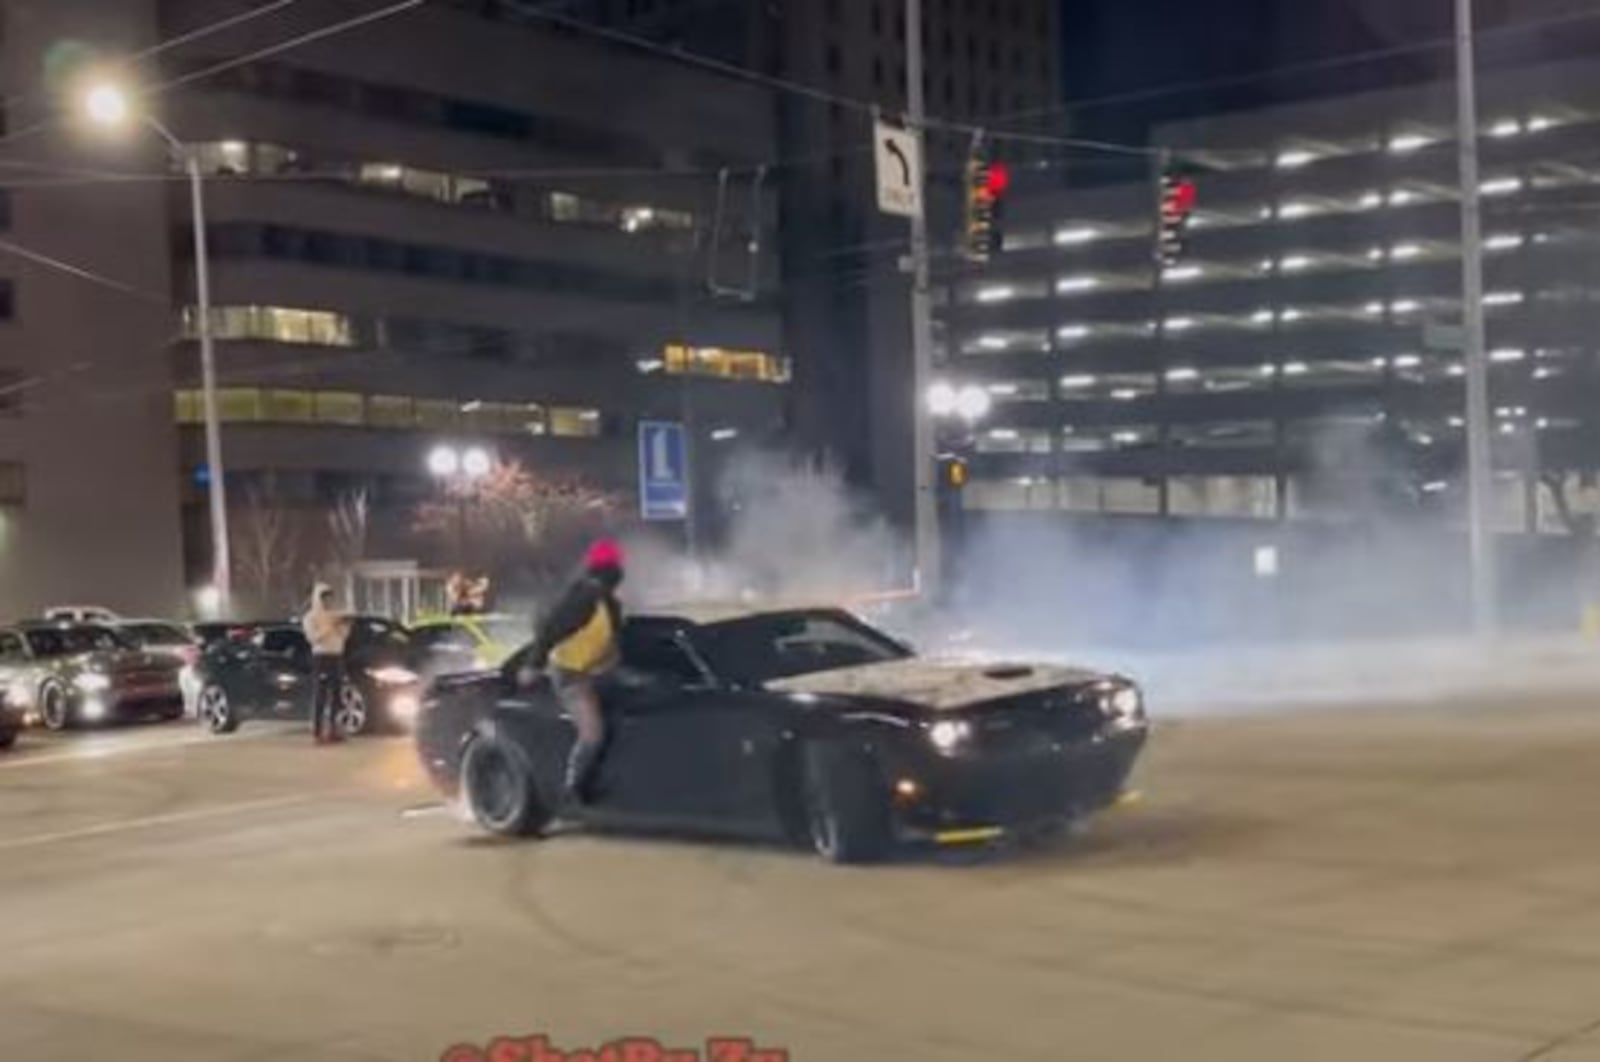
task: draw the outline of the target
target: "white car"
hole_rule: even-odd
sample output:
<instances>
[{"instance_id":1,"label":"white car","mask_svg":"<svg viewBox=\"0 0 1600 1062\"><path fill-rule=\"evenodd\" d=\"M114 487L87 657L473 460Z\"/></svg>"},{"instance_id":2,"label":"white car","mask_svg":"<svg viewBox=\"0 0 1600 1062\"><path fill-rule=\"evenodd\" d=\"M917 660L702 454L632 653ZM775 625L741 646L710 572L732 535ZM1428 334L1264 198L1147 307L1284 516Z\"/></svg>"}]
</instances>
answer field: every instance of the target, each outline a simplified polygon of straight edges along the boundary
<instances>
[{"instance_id":1,"label":"white car","mask_svg":"<svg viewBox=\"0 0 1600 1062\"><path fill-rule=\"evenodd\" d=\"M115 612L102 606L84 605L67 605L53 607L45 611L43 618L48 622L61 623L79 623L114 624L122 618Z\"/></svg>"}]
</instances>

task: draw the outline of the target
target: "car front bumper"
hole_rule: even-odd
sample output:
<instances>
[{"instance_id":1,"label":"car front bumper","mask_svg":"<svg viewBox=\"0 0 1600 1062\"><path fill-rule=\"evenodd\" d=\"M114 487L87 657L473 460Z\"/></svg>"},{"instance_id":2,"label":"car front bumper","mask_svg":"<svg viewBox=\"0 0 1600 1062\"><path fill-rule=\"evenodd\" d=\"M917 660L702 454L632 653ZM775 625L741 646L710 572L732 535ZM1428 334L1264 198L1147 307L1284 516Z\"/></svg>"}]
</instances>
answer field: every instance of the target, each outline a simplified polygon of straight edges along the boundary
<instances>
[{"instance_id":1,"label":"car front bumper","mask_svg":"<svg viewBox=\"0 0 1600 1062\"><path fill-rule=\"evenodd\" d=\"M1128 780L1147 738L1148 728L1141 726L1069 743L1042 739L1029 748L1003 753L973 752L946 756L930 753L884 757L895 831L901 839L957 843L986 840L1084 817L1120 803L1127 791Z\"/></svg>"}]
</instances>

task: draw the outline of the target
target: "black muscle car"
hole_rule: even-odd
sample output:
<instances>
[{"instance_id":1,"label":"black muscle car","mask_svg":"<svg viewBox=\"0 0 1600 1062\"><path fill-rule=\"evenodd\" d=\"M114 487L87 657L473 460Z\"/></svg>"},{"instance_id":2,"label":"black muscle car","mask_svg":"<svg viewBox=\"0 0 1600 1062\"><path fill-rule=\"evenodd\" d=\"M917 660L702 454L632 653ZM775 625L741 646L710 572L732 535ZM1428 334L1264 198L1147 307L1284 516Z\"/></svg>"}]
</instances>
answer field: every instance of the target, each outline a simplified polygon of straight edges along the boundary
<instances>
[{"instance_id":1,"label":"black muscle car","mask_svg":"<svg viewBox=\"0 0 1600 1062\"><path fill-rule=\"evenodd\" d=\"M197 715L201 723L217 734L233 733L246 719L310 720L313 699L312 658L309 644L298 624L260 624L236 637L219 639L205 649L194 671L198 688ZM379 617L355 617L346 647L346 673L334 719L341 734L352 736L376 730L396 731L410 726L416 715L422 684L409 634L403 626Z\"/></svg>"},{"instance_id":2,"label":"black muscle car","mask_svg":"<svg viewBox=\"0 0 1600 1062\"><path fill-rule=\"evenodd\" d=\"M169 656L143 651L112 628L98 625L46 622L40 621L0 630L0 683L12 704L18 704L47 728L56 730L135 717L179 718L184 711L179 679L182 664Z\"/></svg>"},{"instance_id":3,"label":"black muscle car","mask_svg":"<svg viewBox=\"0 0 1600 1062\"><path fill-rule=\"evenodd\" d=\"M1149 730L1139 688L1121 677L1054 667L930 661L842 610L808 609L762 612L686 609L628 619L623 634L623 665L601 682L610 733L594 804L573 814L580 821L627 826L656 826L774 838L809 846L835 863L875 861L899 841L973 842L1060 826L1118 801ZM482 828L504 835L537 834L554 818L573 729L545 679L530 671L526 648L498 671L440 679L426 698L416 730L420 757L442 792L464 800Z\"/></svg>"}]
</instances>

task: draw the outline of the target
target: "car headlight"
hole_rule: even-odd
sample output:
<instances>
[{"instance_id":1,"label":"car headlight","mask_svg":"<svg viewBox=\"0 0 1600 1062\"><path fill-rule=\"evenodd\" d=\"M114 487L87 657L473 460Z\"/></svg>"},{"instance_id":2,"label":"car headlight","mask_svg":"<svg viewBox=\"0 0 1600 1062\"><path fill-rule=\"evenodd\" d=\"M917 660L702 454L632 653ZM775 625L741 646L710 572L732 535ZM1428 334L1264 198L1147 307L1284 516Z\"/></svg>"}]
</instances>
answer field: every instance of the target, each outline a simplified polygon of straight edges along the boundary
<instances>
[{"instance_id":1,"label":"car headlight","mask_svg":"<svg viewBox=\"0 0 1600 1062\"><path fill-rule=\"evenodd\" d=\"M1101 694L1101 706L1105 715L1115 722L1125 725L1132 725L1142 722L1145 718L1145 712L1143 694L1137 686L1130 684L1119 684L1105 688Z\"/></svg>"},{"instance_id":2,"label":"car headlight","mask_svg":"<svg viewBox=\"0 0 1600 1062\"><path fill-rule=\"evenodd\" d=\"M367 669L368 675L381 685L405 685L417 682L419 677L416 673L407 668L396 666L386 666Z\"/></svg>"},{"instance_id":3,"label":"car headlight","mask_svg":"<svg viewBox=\"0 0 1600 1062\"><path fill-rule=\"evenodd\" d=\"M930 740L939 751L949 753L971 736L971 727L968 722L959 720L942 720L932 724L928 731Z\"/></svg>"},{"instance_id":4,"label":"car headlight","mask_svg":"<svg viewBox=\"0 0 1600 1062\"><path fill-rule=\"evenodd\" d=\"M74 685L82 691L92 693L104 692L110 689L112 684L109 675L97 672L84 672L74 678Z\"/></svg>"},{"instance_id":5,"label":"car headlight","mask_svg":"<svg viewBox=\"0 0 1600 1062\"><path fill-rule=\"evenodd\" d=\"M406 726L414 725L421 711L421 701L416 694L408 692L394 694L388 701L389 714L394 721Z\"/></svg>"},{"instance_id":6,"label":"car headlight","mask_svg":"<svg viewBox=\"0 0 1600 1062\"><path fill-rule=\"evenodd\" d=\"M473 666L475 670L484 671L494 670L496 665L486 656L480 653L473 656Z\"/></svg>"}]
</instances>

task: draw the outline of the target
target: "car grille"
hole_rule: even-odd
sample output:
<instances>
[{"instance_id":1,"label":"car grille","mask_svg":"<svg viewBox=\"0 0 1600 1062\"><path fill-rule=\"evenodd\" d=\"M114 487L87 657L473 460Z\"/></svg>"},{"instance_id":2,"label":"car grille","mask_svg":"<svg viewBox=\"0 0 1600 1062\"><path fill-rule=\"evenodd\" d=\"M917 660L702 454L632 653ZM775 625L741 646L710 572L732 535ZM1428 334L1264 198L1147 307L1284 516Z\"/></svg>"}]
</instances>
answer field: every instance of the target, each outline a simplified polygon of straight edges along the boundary
<instances>
[{"instance_id":1,"label":"car grille","mask_svg":"<svg viewBox=\"0 0 1600 1062\"><path fill-rule=\"evenodd\" d=\"M1040 743L1075 742L1087 740L1103 729L1105 718L1096 693L1084 688L1063 687L1006 698L981 705L975 714L974 723L980 741L992 750L1022 749Z\"/></svg>"}]
</instances>

